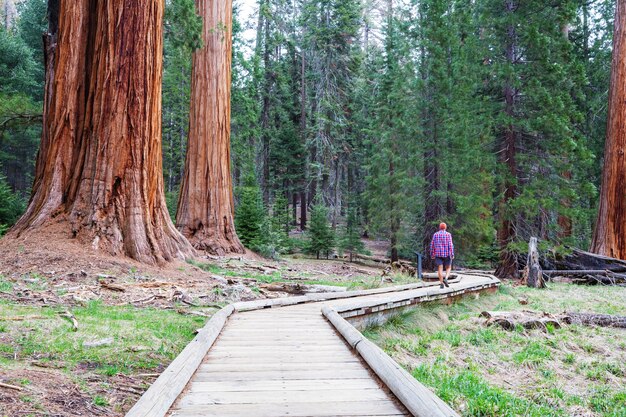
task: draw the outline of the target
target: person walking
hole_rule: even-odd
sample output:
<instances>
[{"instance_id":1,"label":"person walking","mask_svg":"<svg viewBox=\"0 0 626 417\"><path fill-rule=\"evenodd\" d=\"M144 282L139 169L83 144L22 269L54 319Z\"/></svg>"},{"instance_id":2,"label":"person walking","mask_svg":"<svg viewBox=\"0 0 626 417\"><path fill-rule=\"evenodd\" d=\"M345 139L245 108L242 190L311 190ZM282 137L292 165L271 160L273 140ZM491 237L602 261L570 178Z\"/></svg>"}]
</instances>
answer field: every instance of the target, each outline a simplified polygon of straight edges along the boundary
<instances>
[{"instance_id":1,"label":"person walking","mask_svg":"<svg viewBox=\"0 0 626 417\"><path fill-rule=\"evenodd\" d=\"M447 225L442 222L439 226L440 230L433 235L430 247L430 251L431 259L434 259L438 269L438 276L440 284L440 288L449 287L448 280L452 265L452 261L454 258L454 247L451 234L447 232ZM443 268L446 267L446 274L444 279L443 275Z\"/></svg>"}]
</instances>

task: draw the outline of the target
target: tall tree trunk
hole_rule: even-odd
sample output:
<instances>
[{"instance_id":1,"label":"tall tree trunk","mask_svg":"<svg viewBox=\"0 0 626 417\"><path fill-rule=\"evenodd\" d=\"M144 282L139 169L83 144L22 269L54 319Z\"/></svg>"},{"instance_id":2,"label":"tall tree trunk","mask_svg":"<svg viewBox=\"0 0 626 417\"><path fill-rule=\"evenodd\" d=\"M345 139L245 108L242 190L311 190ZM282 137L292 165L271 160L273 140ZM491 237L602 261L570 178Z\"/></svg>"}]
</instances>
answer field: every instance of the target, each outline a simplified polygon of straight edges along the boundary
<instances>
[{"instance_id":1,"label":"tall tree trunk","mask_svg":"<svg viewBox=\"0 0 626 417\"><path fill-rule=\"evenodd\" d=\"M306 230L307 216L307 195L305 191L300 192L300 212L301 210L300 219L300 227L302 231Z\"/></svg>"},{"instance_id":2,"label":"tall tree trunk","mask_svg":"<svg viewBox=\"0 0 626 417\"><path fill-rule=\"evenodd\" d=\"M618 0L616 4L613 43L613 50L607 120L607 135L605 145L604 163L599 208L591 246L591 251L598 254L620 259L626 259L626 155L626 91L626 0Z\"/></svg>"},{"instance_id":3,"label":"tall tree trunk","mask_svg":"<svg viewBox=\"0 0 626 417\"><path fill-rule=\"evenodd\" d=\"M306 103L307 99L306 70L306 57L304 49L302 49L301 56L300 81L301 83L300 112L300 127L301 139L304 149L306 146L306 136L307 122ZM306 165L306 157L303 153L302 157L303 159L304 172L302 173L300 194L301 198L301 215L300 226L301 230L306 230L306 214L307 210L306 201L306 172L308 168Z\"/></svg>"},{"instance_id":4,"label":"tall tree trunk","mask_svg":"<svg viewBox=\"0 0 626 417\"><path fill-rule=\"evenodd\" d=\"M261 122L261 187L263 197L263 201L266 206L269 205L270 195L270 139L269 135L270 121L271 95L273 80L273 75L270 69L270 51L269 47L270 39L270 23L269 19L265 18L264 23L264 40L263 53L264 77L262 101Z\"/></svg>"},{"instance_id":5,"label":"tall tree trunk","mask_svg":"<svg viewBox=\"0 0 626 417\"><path fill-rule=\"evenodd\" d=\"M182 183L176 219L177 226L196 248L220 255L227 253L243 253L244 249L235 232L234 219L234 206L230 165L230 105L232 38L232 1L228 0L220 2L205 0L196 0L196 7L203 20L203 48L197 50L193 53L189 135L185 174Z\"/></svg>"},{"instance_id":6,"label":"tall tree trunk","mask_svg":"<svg viewBox=\"0 0 626 417\"><path fill-rule=\"evenodd\" d=\"M86 58L88 41L89 9L88 1L62 2L58 0L49 0L48 5L48 16L49 24L48 33L44 34L45 81L42 136L36 162L34 181L28 208L12 230L18 235L24 231L40 226L64 208L71 179L75 150L80 147L85 112L86 68Z\"/></svg>"},{"instance_id":7,"label":"tall tree trunk","mask_svg":"<svg viewBox=\"0 0 626 417\"><path fill-rule=\"evenodd\" d=\"M14 228L13 233L33 232L56 214L69 215L59 219L68 221L73 236L97 249L103 249L114 255L124 254L142 262L157 263L191 255L193 250L189 243L174 227L167 211L163 189L161 142L161 103L163 2L156 0L140 0L127 4L106 0L96 2L78 0L71 2L50 2L59 6L57 44L52 58L47 57L46 115L32 198L26 213Z\"/></svg>"},{"instance_id":8,"label":"tall tree trunk","mask_svg":"<svg viewBox=\"0 0 626 417\"><path fill-rule=\"evenodd\" d=\"M517 133L513 123L509 122L503 133L503 150L500 154L501 161L507 168L504 183L504 197L500 204L499 214L500 218L500 226L497 233L497 237L500 248L500 257L498 266L496 270L496 276L503 278L515 278L519 277L517 257L507 247L513 241L516 235L515 227L508 205L515 197L517 193L516 183L517 173L516 151L517 141ZM508 79L504 84L505 112L510 121L515 117L515 93L512 80ZM514 26L510 25L507 29L506 59L509 65L515 65L516 32ZM506 13L514 13L515 5L512 0L506 0Z\"/></svg>"}]
</instances>

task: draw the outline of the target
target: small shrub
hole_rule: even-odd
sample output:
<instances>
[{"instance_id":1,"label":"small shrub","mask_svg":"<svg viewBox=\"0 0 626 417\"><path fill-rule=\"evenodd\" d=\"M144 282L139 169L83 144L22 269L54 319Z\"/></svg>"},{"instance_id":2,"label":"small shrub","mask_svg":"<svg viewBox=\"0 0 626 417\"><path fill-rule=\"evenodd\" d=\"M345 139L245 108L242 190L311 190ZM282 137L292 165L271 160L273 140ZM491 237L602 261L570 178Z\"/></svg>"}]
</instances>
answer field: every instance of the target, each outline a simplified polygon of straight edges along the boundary
<instances>
[{"instance_id":1,"label":"small shrub","mask_svg":"<svg viewBox=\"0 0 626 417\"><path fill-rule=\"evenodd\" d=\"M108 406L109 404L108 400L104 397L96 395L93 399L93 404L97 406L104 407Z\"/></svg>"}]
</instances>

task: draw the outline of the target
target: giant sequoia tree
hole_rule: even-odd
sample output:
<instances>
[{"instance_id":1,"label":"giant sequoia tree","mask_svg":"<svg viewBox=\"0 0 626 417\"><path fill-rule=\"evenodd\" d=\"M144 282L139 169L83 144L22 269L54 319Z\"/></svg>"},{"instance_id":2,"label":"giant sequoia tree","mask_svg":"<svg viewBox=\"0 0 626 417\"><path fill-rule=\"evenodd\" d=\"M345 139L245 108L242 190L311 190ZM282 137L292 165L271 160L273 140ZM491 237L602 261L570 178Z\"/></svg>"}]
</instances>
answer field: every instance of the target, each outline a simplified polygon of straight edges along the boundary
<instances>
[{"instance_id":1,"label":"giant sequoia tree","mask_svg":"<svg viewBox=\"0 0 626 417\"><path fill-rule=\"evenodd\" d=\"M618 0L616 4L615 15L613 45L613 55L611 69L607 125L603 173L598 214L590 251L603 255L621 259L626 259L626 141L626 78L626 0Z\"/></svg>"},{"instance_id":2,"label":"giant sequoia tree","mask_svg":"<svg viewBox=\"0 0 626 417\"><path fill-rule=\"evenodd\" d=\"M190 255L193 249L171 223L164 200L161 152L161 103L163 2L158 0L140 0L130 3L105 0L96 3L85 0L67 1L51 0L48 5L49 32L45 38L46 80L44 107L44 125L29 208L13 229L14 236L27 232L35 232L55 217L68 224L68 233L97 249L103 249L112 254L123 254L144 262L161 262Z\"/></svg>"},{"instance_id":3,"label":"giant sequoia tree","mask_svg":"<svg viewBox=\"0 0 626 417\"><path fill-rule=\"evenodd\" d=\"M204 46L193 54L189 137L186 161L185 175L182 182L176 221L177 225L189 239L196 248L220 255L227 253L242 253L244 249L236 234L234 224L234 207L230 169L230 105L232 38L232 1L221 1L197 0L197 8L203 19L203 36Z\"/></svg>"}]
</instances>

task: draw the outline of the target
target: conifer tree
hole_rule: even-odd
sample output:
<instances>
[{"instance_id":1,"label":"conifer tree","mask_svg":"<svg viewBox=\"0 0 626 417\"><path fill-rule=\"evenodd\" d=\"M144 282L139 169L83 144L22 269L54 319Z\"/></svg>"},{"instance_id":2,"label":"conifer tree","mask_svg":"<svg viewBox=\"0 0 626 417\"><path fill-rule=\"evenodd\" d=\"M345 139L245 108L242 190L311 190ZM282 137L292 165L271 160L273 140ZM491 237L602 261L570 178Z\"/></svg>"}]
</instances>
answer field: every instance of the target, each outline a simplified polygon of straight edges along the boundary
<instances>
[{"instance_id":1,"label":"conifer tree","mask_svg":"<svg viewBox=\"0 0 626 417\"><path fill-rule=\"evenodd\" d=\"M335 238L334 233L328 221L328 208L322 204L319 198L311 210L311 216L309 228L307 235L307 253L315 254L318 260L321 252L323 255L325 252L327 259L330 252L335 247Z\"/></svg>"},{"instance_id":2,"label":"conifer tree","mask_svg":"<svg viewBox=\"0 0 626 417\"><path fill-rule=\"evenodd\" d=\"M235 223L237 234L244 245L253 250L258 250L264 242L263 231L263 226L266 220L266 216L260 190L253 176L249 176L246 180L245 185L238 189L238 197L239 203L236 209L235 218Z\"/></svg>"},{"instance_id":3,"label":"conifer tree","mask_svg":"<svg viewBox=\"0 0 626 417\"><path fill-rule=\"evenodd\" d=\"M350 262L353 262L353 255L364 251L365 247L361 239L361 235L359 232L357 211L353 204L350 204L347 213L346 222L339 240L339 246L341 250L348 253Z\"/></svg>"}]
</instances>

